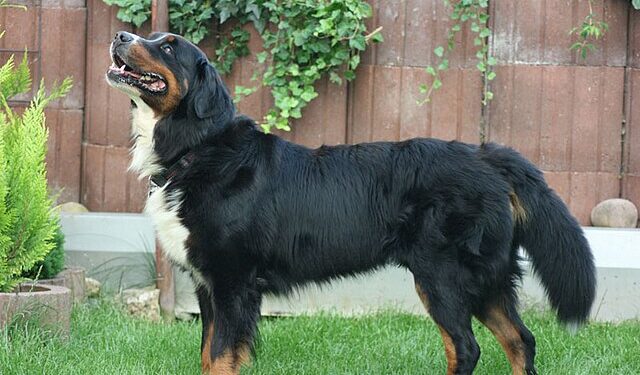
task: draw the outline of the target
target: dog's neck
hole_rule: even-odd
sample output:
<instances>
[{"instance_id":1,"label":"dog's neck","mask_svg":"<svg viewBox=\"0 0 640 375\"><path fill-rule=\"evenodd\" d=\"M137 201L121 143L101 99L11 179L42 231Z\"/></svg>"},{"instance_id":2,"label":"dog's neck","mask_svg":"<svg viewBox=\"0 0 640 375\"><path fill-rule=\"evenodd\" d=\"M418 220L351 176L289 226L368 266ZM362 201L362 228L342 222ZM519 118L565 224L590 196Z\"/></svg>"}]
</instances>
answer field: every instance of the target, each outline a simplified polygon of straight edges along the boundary
<instances>
[{"instance_id":1,"label":"dog's neck","mask_svg":"<svg viewBox=\"0 0 640 375\"><path fill-rule=\"evenodd\" d=\"M138 174L140 178L148 177L161 172L163 169L159 155L154 151L154 130L158 119L155 113L143 100L138 97L132 98L134 105L132 109L132 124L131 133L133 140L133 144L131 150L132 157L129 169Z\"/></svg>"},{"instance_id":2,"label":"dog's neck","mask_svg":"<svg viewBox=\"0 0 640 375\"><path fill-rule=\"evenodd\" d=\"M186 101L182 102L174 112L166 117L158 116L141 98L133 97L134 106L132 110L132 136L134 141L132 149L132 160L129 169L139 174L140 178L149 177L163 172L190 151L197 147L208 137L220 132L223 128L217 129L214 122L209 119L198 119L195 114L188 110L188 105Z\"/></svg>"}]
</instances>

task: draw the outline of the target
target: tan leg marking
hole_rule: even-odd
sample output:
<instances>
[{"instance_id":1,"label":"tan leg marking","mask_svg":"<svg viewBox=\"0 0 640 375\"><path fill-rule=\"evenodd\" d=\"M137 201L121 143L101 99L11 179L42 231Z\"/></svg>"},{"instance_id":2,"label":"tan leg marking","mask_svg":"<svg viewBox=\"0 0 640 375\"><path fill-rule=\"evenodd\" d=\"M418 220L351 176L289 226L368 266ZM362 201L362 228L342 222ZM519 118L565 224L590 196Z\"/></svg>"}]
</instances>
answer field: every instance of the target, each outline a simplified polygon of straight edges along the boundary
<instances>
[{"instance_id":1,"label":"tan leg marking","mask_svg":"<svg viewBox=\"0 0 640 375\"><path fill-rule=\"evenodd\" d=\"M210 323L208 328L207 333L201 355L202 361L202 373L205 374L210 372L211 366L211 346L213 338L214 330L213 323Z\"/></svg>"},{"instance_id":2,"label":"tan leg marking","mask_svg":"<svg viewBox=\"0 0 640 375\"><path fill-rule=\"evenodd\" d=\"M429 312L429 308L428 299L426 294L422 289L418 283L415 283L415 288L418 295L427 312Z\"/></svg>"},{"instance_id":3,"label":"tan leg marking","mask_svg":"<svg viewBox=\"0 0 640 375\"><path fill-rule=\"evenodd\" d=\"M445 352L447 360L447 375L453 375L457 367L457 358L455 346L452 339L445 329L438 325L440 330L443 341L445 348Z\"/></svg>"},{"instance_id":4,"label":"tan leg marking","mask_svg":"<svg viewBox=\"0 0 640 375\"><path fill-rule=\"evenodd\" d=\"M210 375L239 375L242 365L249 363L250 355L249 349L244 345L235 351L227 350L211 364Z\"/></svg>"},{"instance_id":5,"label":"tan leg marking","mask_svg":"<svg viewBox=\"0 0 640 375\"><path fill-rule=\"evenodd\" d=\"M515 222L522 224L526 222L527 218L527 212L519 198L514 192L510 192L509 195L511 209L513 218Z\"/></svg>"},{"instance_id":6,"label":"tan leg marking","mask_svg":"<svg viewBox=\"0 0 640 375\"><path fill-rule=\"evenodd\" d=\"M502 347L510 363L514 375L521 375L525 373L525 346L523 341L515 324L510 320L506 314L501 308L493 307L488 312L486 318L480 320L494 335Z\"/></svg>"},{"instance_id":7,"label":"tan leg marking","mask_svg":"<svg viewBox=\"0 0 640 375\"><path fill-rule=\"evenodd\" d=\"M445 348L445 353L447 360L447 375L453 375L457 367L457 358L455 346L452 339L445 329L438 325L443 341ZM426 294L422 289L419 284L415 284L416 291L426 310L429 311L429 305L428 298Z\"/></svg>"}]
</instances>

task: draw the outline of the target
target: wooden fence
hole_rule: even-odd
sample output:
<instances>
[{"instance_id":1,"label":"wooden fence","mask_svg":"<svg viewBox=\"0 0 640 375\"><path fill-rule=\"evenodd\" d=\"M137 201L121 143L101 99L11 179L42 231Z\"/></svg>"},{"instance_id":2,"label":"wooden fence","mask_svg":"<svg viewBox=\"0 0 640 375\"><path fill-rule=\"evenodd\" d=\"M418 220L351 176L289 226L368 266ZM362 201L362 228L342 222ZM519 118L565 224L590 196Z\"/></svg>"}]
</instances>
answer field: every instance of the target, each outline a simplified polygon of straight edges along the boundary
<instances>
[{"instance_id":1,"label":"wooden fence","mask_svg":"<svg viewBox=\"0 0 640 375\"><path fill-rule=\"evenodd\" d=\"M434 46L445 43L448 20L442 0L370 0L375 12L369 23L372 29L382 25L385 42L366 51L354 82L338 86L323 81L317 86L321 95L303 112L304 118L293 125L294 131L284 137L311 146L379 140L397 140L420 135L478 143L482 133L489 140L515 147L545 171L546 178L584 225L588 223L591 208L605 198L624 197L640 205L640 17L640 11L633 10L628 0L604 0L597 3L597 13L607 21L611 29L585 61L568 49L576 38L567 32L582 21L588 10L587 0L494 0L490 2L491 50L498 59L497 78L491 85L496 98L485 108L481 103L483 80L476 68L471 34L463 29L442 88L426 106L417 105L419 83L430 81L423 67L432 63ZM60 200L82 202L94 211L141 211L145 196L145 184L126 171L129 157L129 99L108 87L103 77L109 63L108 46L116 31L131 28L115 19L117 9L108 7L100 0L45 0L24 2L29 10L0 9L0 23L8 32L0 42L0 63L12 53L28 51L36 77L44 77L47 83L72 75L75 83L73 91L47 111L51 137L48 161L51 187L61 189ZM263 89L240 103L240 111L260 119L272 103L267 91ZM247 85L257 62L245 58L226 79L231 88L237 84ZM252 33L251 48L258 51L262 42Z\"/></svg>"}]
</instances>

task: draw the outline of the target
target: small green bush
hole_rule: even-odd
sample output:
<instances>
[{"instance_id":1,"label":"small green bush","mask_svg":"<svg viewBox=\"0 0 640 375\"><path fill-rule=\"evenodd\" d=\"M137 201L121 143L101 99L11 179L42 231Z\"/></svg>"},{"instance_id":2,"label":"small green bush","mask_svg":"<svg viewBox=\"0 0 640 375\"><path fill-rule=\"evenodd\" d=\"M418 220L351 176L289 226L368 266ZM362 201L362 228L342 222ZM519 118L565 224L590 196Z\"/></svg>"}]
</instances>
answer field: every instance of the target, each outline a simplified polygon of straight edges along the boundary
<instances>
[{"instance_id":1,"label":"small green bush","mask_svg":"<svg viewBox=\"0 0 640 375\"><path fill-rule=\"evenodd\" d=\"M26 54L17 67L12 55L4 65L0 66L0 292L8 292L24 279L23 274L32 268L36 262L41 261L55 247L54 236L59 227L58 218L52 211L52 202L47 187L45 160L48 133L45 123L44 109L49 102L65 95L71 87L71 79L66 79L47 96L42 83L29 105L20 116L9 107L8 100L15 95L28 92L31 86L31 79ZM5 3L0 0L0 7Z\"/></svg>"},{"instance_id":2,"label":"small green bush","mask_svg":"<svg viewBox=\"0 0 640 375\"><path fill-rule=\"evenodd\" d=\"M54 278L58 273L62 271L64 264L65 253L64 252L64 235L60 227L58 225L52 239L54 246L52 250L48 253L42 261L38 261L32 268L23 274L23 277L31 279L47 279Z\"/></svg>"}]
</instances>

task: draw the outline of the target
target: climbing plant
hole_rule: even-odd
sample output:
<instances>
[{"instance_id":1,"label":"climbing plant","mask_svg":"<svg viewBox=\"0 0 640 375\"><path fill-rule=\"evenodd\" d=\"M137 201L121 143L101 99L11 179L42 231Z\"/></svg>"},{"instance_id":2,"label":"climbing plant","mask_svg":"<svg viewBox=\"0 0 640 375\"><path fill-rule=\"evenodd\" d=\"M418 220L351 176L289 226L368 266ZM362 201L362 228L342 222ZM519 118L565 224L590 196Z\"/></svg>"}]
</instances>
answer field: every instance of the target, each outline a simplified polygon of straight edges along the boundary
<instances>
[{"instance_id":1,"label":"climbing plant","mask_svg":"<svg viewBox=\"0 0 640 375\"><path fill-rule=\"evenodd\" d=\"M169 18L171 30L184 36L195 43L200 42L209 34L215 19L218 25L216 36L216 55L213 62L223 74L230 71L236 59L249 54L248 43L250 34L242 26L251 22L262 38L264 51L257 54L257 59L261 66L254 74L256 85L252 87L236 87L236 96L238 100L255 92L260 85L269 86L274 98L274 106L266 115L261 127L267 132L273 128L290 130L290 120L300 118L304 107L318 95L314 86L321 77L326 76L335 83L353 79L360 60L360 53L366 49L368 43L382 41L380 30L368 31L364 21L373 14L370 6L365 0L335 0L331 1L315 0L219 0L169 0ZM151 0L102 0L107 4L119 7L118 18L139 27L149 18ZM220 27L231 20L235 21L230 28Z\"/></svg>"},{"instance_id":2,"label":"climbing plant","mask_svg":"<svg viewBox=\"0 0 640 375\"><path fill-rule=\"evenodd\" d=\"M434 92L442 86L442 72L449 68L449 54L455 47L455 38L462 29L468 22L470 31L474 33L474 45L476 49L477 69L483 74L484 84L482 104L486 105L493 97L493 93L490 89L490 82L495 79L496 74L493 68L498 61L489 52L488 38L492 33L488 25L489 16L487 11L489 0L442 0L451 10L449 17L452 23L448 31L446 46L437 46L433 52L435 56L436 63L426 67L427 73L432 76L431 84L421 84L419 90L425 96L417 102L422 104L430 101ZM589 11L580 25L571 29L568 34L577 35L578 40L570 46L570 50L575 50L583 59L587 57L588 52L596 49L594 42L603 37L609 27L605 21L598 19L593 7L596 0L587 0ZM640 9L640 0L631 0L632 6L636 9Z\"/></svg>"},{"instance_id":3,"label":"climbing plant","mask_svg":"<svg viewBox=\"0 0 640 375\"><path fill-rule=\"evenodd\" d=\"M587 0L589 12L582 22L582 24L571 29L569 33L577 36L578 40L570 46L570 50L574 50L582 59L586 59L589 51L594 51L596 48L593 42L601 38L608 30L608 24L602 20L598 20L593 8L594 0ZM640 0L633 0L632 2L635 7Z\"/></svg>"},{"instance_id":4,"label":"climbing plant","mask_svg":"<svg viewBox=\"0 0 640 375\"><path fill-rule=\"evenodd\" d=\"M496 74L493 68L498 61L489 54L488 37L492 34L488 24L489 16L487 11L488 5L488 0L444 0L445 4L452 9L449 15L452 24L448 31L446 46L439 45L433 50L437 63L426 67L427 73L433 77L430 85L421 84L419 90L425 96L417 102L423 104L430 101L432 94L442 86L442 73L449 68L449 55L454 50L456 37L465 24L469 24L469 30L475 34L473 43L476 48L476 67L485 79L482 102L485 106L493 97L493 93L490 89L488 82L495 79Z\"/></svg>"}]
</instances>

